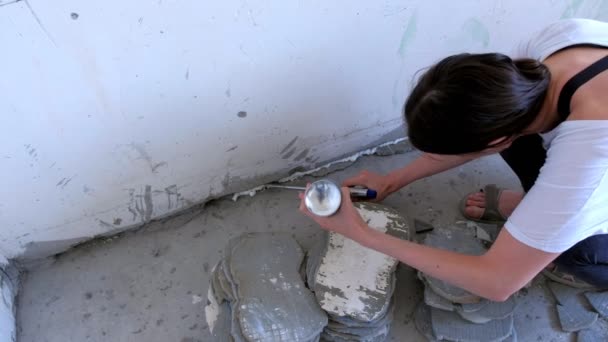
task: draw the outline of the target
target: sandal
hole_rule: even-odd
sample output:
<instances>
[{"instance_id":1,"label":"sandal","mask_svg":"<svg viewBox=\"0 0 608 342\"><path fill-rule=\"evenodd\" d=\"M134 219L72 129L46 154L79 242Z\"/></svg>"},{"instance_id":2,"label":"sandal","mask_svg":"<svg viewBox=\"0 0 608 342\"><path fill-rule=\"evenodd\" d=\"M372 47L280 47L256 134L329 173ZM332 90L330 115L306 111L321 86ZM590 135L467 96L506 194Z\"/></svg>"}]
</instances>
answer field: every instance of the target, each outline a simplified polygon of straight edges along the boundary
<instances>
[{"instance_id":1,"label":"sandal","mask_svg":"<svg viewBox=\"0 0 608 342\"><path fill-rule=\"evenodd\" d=\"M472 192L466 195L460 202L460 212L466 219L481 223L502 225L508 220L499 212L498 205L499 199L501 194L504 189L498 187L494 184L488 184L481 190L485 195L485 208L483 214L480 218L474 218L469 216L465 213L466 203L469 196L476 192Z\"/></svg>"},{"instance_id":2,"label":"sandal","mask_svg":"<svg viewBox=\"0 0 608 342\"><path fill-rule=\"evenodd\" d=\"M558 265L553 265L543 269L542 274L553 281L575 288L582 289L595 289L595 286L581 280L572 275L558 270Z\"/></svg>"}]
</instances>

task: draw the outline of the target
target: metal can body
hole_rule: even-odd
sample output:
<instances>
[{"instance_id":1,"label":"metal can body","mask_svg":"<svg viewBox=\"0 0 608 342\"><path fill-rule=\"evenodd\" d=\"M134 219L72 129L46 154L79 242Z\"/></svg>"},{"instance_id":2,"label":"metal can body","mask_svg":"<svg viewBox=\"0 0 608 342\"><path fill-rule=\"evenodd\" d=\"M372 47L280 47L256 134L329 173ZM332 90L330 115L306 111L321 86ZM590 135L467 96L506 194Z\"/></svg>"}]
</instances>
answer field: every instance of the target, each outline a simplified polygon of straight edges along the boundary
<instances>
[{"instance_id":1,"label":"metal can body","mask_svg":"<svg viewBox=\"0 0 608 342\"><path fill-rule=\"evenodd\" d=\"M310 212L318 216L325 216L323 217L331 216L339 210L341 203L341 191L339 186L335 183L327 179L323 179L312 183L305 193L305 205Z\"/></svg>"}]
</instances>

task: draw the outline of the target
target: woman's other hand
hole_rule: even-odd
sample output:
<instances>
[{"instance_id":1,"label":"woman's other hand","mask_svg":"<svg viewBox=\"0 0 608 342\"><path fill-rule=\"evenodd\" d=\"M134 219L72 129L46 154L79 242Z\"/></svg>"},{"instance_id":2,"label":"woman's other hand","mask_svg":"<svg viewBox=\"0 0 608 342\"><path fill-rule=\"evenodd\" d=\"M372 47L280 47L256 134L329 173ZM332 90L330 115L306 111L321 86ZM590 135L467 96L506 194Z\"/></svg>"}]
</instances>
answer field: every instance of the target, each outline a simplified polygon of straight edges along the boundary
<instances>
[{"instance_id":1,"label":"woman's other hand","mask_svg":"<svg viewBox=\"0 0 608 342\"><path fill-rule=\"evenodd\" d=\"M345 187L362 186L376 191L377 195L375 199L365 201L377 202L381 201L393 192L391 189L391 182L389 177L385 176L365 170L362 170L359 174L355 176L345 180L341 185Z\"/></svg>"}]
</instances>

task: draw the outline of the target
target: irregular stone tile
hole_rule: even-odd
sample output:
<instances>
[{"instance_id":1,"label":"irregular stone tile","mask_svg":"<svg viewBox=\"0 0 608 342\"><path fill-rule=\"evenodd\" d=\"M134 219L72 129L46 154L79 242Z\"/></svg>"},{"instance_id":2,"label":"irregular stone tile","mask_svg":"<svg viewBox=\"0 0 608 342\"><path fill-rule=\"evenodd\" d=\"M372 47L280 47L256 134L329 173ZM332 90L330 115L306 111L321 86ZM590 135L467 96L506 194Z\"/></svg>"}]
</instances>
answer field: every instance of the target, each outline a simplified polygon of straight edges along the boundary
<instances>
[{"instance_id":1,"label":"irregular stone tile","mask_svg":"<svg viewBox=\"0 0 608 342\"><path fill-rule=\"evenodd\" d=\"M558 303L564 305L573 305L577 304L580 305L580 301L578 295L583 292L581 289L577 289L569 286L552 281L548 281L548 285L551 291L555 297Z\"/></svg>"},{"instance_id":2,"label":"irregular stone tile","mask_svg":"<svg viewBox=\"0 0 608 342\"><path fill-rule=\"evenodd\" d=\"M477 304L464 304L457 308L457 312L464 318L474 323L485 323L491 320L497 319L501 319L513 314L517 307L517 301L513 296L503 302L495 302L484 300Z\"/></svg>"},{"instance_id":3,"label":"irregular stone tile","mask_svg":"<svg viewBox=\"0 0 608 342\"><path fill-rule=\"evenodd\" d=\"M436 230L426 236L424 240L424 244L433 247L459 253L471 255L480 255L485 253L486 249L480 241L471 235L454 229L455 230ZM475 303L480 302L481 298L465 290L438 279L422 274L422 276L430 288L437 294L452 302L465 304L468 303Z\"/></svg>"},{"instance_id":4,"label":"irregular stone tile","mask_svg":"<svg viewBox=\"0 0 608 342\"><path fill-rule=\"evenodd\" d=\"M394 277L394 271L398 263L396 259L363 246L339 234L331 232L329 236L324 254L318 261L318 267L313 276L313 290L321 307L332 316L349 317L357 321L366 322L377 320L386 312L392 296L392 284ZM405 239L410 239L411 235L406 221L397 211L379 205L367 203L357 203L356 208L371 228Z\"/></svg>"},{"instance_id":5,"label":"irregular stone tile","mask_svg":"<svg viewBox=\"0 0 608 342\"><path fill-rule=\"evenodd\" d=\"M394 317L394 301L391 301L389 308L385 314L379 320L368 322L360 322L347 317L331 317L326 329L338 332L356 335L363 337L370 335L375 335L374 331L380 330L387 326L390 327Z\"/></svg>"},{"instance_id":6,"label":"irregular stone tile","mask_svg":"<svg viewBox=\"0 0 608 342\"><path fill-rule=\"evenodd\" d=\"M511 335L513 330L513 316L508 316L507 318L494 320L483 324L476 324L463 319L457 313L433 308L431 308L431 321L433 332L437 339L442 340L457 341L461 342L470 341L475 341L494 342L503 341Z\"/></svg>"},{"instance_id":7,"label":"irregular stone tile","mask_svg":"<svg viewBox=\"0 0 608 342\"><path fill-rule=\"evenodd\" d=\"M604 331L600 331L600 330L593 327L591 328L582 330L577 333L577 342L588 342L607 341L608 339L608 332Z\"/></svg>"},{"instance_id":8,"label":"irregular stone tile","mask_svg":"<svg viewBox=\"0 0 608 342\"><path fill-rule=\"evenodd\" d=\"M568 305L568 306L558 304L557 309L558 315L562 329L567 332L573 332L589 328L592 325L597 321L598 314L586 310L581 306Z\"/></svg>"},{"instance_id":9,"label":"irregular stone tile","mask_svg":"<svg viewBox=\"0 0 608 342\"><path fill-rule=\"evenodd\" d=\"M389 326L385 326L380 329L376 330L374 335L368 335L362 338L361 336L344 333L336 332L328 329L324 330L321 335L322 341L341 342L384 342L388 336L390 328Z\"/></svg>"},{"instance_id":10,"label":"irregular stone tile","mask_svg":"<svg viewBox=\"0 0 608 342\"><path fill-rule=\"evenodd\" d=\"M434 228L431 224L430 224L426 222L416 219L414 219L414 229L416 234L428 233L429 232L435 229Z\"/></svg>"},{"instance_id":11,"label":"irregular stone tile","mask_svg":"<svg viewBox=\"0 0 608 342\"><path fill-rule=\"evenodd\" d=\"M444 310L451 311L455 310L455 307L453 303L435 293L429 286L425 286L424 295L424 303L429 306L440 309Z\"/></svg>"},{"instance_id":12,"label":"irregular stone tile","mask_svg":"<svg viewBox=\"0 0 608 342\"><path fill-rule=\"evenodd\" d=\"M608 318L608 291L603 292L587 292L584 294L587 299L594 309L604 318Z\"/></svg>"},{"instance_id":13,"label":"irregular stone tile","mask_svg":"<svg viewBox=\"0 0 608 342\"><path fill-rule=\"evenodd\" d=\"M230 305L227 301L217 302L217 297L213 292L213 288L211 285L208 291L207 304L205 307L205 316L206 322L212 336L219 341L225 341L230 340L231 320L231 312Z\"/></svg>"},{"instance_id":14,"label":"irregular stone tile","mask_svg":"<svg viewBox=\"0 0 608 342\"><path fill-rule=\"evenodd\" d=\"M317 304L313 296L305 286L299 274L299 269L303 258L303 254L297 242L287 234L246 234L233 243L229 261L229 271L236 286L237 301L233 305L233 329L234 335L238 336L240 331L247 341L307 341L316 339L327 323L327 317Z\"/></svg>"},{"instance_id":15,"label":"irregular stone tile","mask_svg":"<svg viewBox=\"0 0 608 342\"><path fill-rule=\"evenodd\" d=\"M306 280L308 287L312 289L314 288L316 275L318 271L319 263L322 257L326 252L328 245L329 234L325 231L319 238L319 240L312 245L307 254L306 267Z\"/></svg>"},{"instance_id":16,"label":"irregular stone tile","mask_svg":"<svg viewBox=\"0 0 608 342\"><path fill-rule=\"evenodd\" d=\"M339 324L346 327L356 327L371 328L383 326L391 323L393 318L392 314L394 307L394 302L391 297L388 307L380 313L377 319L370 321L363 321L357 320L349 316L344 316L330 315L331 321L332 323ZM392 293L397 279L393 279L391 284L391 288L389 292Z\"/></svg>"},{"instance_id":17,"label":"irregular stone tile","mask_svg":"<svg viewBox=\"0 0 608 342\"><path fill-rule=\"evenodd\" d=\"M548 285L551 291L554 295L558 303L556 307L562 330L569 332L578 331L587 328L597 321L598 314L587 310L582 304L577 295L582 292L580 289L576 289L556 282L549 282Z\"/></svg>"},{"instance_id":18,"label":"irregular stone tile","mask_svg":"<svg viewBox=\"0 0 608 342\"><path fill-rule=\"evenodd\" d=\"M517 342L518 340L518 338L517 333L515 328L514 327L511 333L505 340L501 341L502 342Z\"/></svg>"},{"instance_id":19,"label":"irregular stone tile","mask_svg":"<svg viewBox=\"0 0 608 342\"><path fill-rule=\"evenodd\" d=\"M414 322L416 327L420 334L424 336L430 341L437 341L437 340L433 332L432 324L431 319L431 308L422 302L420 302L417 306L415 310L414 317Z\"/></svg>"}]
</instances>

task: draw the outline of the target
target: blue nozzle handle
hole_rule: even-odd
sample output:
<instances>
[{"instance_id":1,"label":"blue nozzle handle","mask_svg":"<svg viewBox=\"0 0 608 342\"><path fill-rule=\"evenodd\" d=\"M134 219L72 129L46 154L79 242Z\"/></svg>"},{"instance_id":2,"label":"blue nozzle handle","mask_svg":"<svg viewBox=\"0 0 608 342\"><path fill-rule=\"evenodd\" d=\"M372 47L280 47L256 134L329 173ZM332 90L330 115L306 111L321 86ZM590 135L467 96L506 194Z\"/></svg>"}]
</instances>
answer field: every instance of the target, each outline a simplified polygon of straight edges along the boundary
<instances>
[{"instance_id":1,"label":"blue nozzle handle","mask_svg":"<svg viewBox=\"0 0 608 342\"><path fill-rule=\"evenodd\" d=\"M362 198L369 199L374 199L378 196L376 191L372 189L362 188L350 188L350 192L352 197Z\"/></svg>"}]
</instances>

